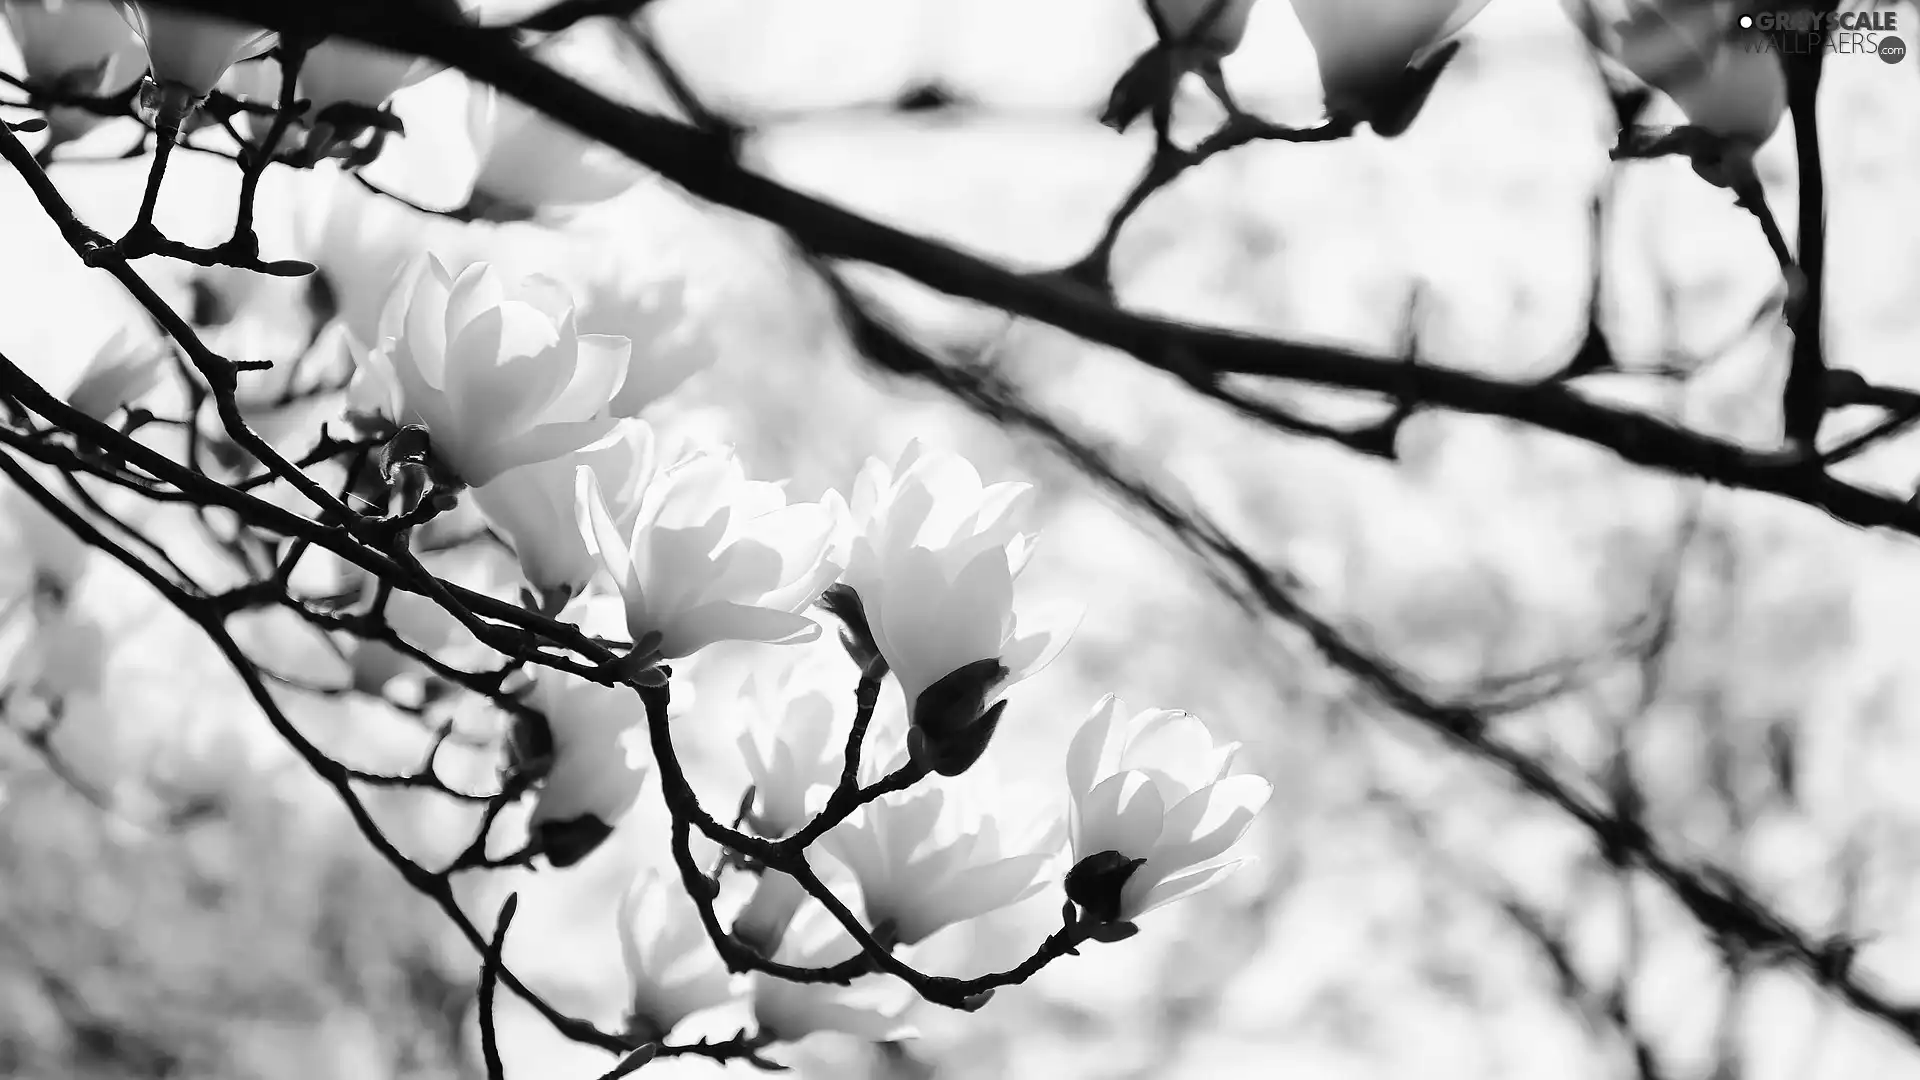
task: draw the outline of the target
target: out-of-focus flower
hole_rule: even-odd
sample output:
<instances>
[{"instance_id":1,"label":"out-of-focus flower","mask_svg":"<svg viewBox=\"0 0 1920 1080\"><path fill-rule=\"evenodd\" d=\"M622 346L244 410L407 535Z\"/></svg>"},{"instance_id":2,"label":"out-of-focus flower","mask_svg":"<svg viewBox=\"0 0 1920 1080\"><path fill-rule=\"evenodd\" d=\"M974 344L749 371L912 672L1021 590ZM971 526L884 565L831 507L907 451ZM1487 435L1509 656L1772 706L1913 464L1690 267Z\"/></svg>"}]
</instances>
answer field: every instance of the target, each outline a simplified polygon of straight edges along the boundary
<instances>
[{"instance_id":1,"label":"out-of-focus flower","mask_svg":"<svg viewBox=\"0 0 1920 1080\"><path fill-rule=\"evenodd\" d=\"M573 865L599 846L635 802L652 760L646 747L645 706L631 690L597 684L563 672L542 671L536 681L530 702L546 716L549 760L529 823L541 851L556 868Z\"/></svg>"},{"instance_id":2,"label":"out-of-focus flower","mask_svg":"<svg viewBox=\"0 0 1920 1080\"><path fill-rule=\"evenodd\" d=\"M1180 79L1189 71L1199 73L1224 107L1237 110L1225 85L1219 62L1240 47L1255 0L1149 0L1150 13L1160 27L1163 38L1141 55L1116 82L1100 122L1122 132L1152 106L1169 101Z\"/></svg>"},{"instance_id":3,"label":"out-of-focus flower","mask_svg":"<svg viewBox=\"0 0 1920 1080\"><path fill-rule=\"evenodd\" d=\"M983 753L1005 703L992 701L1005 687L1038 671L1064 646L1069 631L1063 627L1021 630L1013 609L1013 582L1031 554L1032 535L1021 531L1032 505L1032 487L1012 482L984 486L971 464L954 454L923 453L917 442L908 446L893 470L872 458L857 479L849 512L853 531L845 586L856 595L873 644L900 681L912 727L908 736L916 757L947 776L961 773Z\"/></svg>"},{"instance_id":4,"label":"out-of-focus flower","mask_svg":"<svg viewBox=\"0 0 1920 1080\"><path fill-rule=\"evenodd\" d=\"M1785 80L1777 51L1766 48L1759 32L1739 30L1735 18L1742 4L1718 0L1562 0L1570 16L1597 49L1618 62L1642 82L1667 94L1683 111L1690 125L1721 138L1721 145L1689 148L1696 172L1712 182L1726 186L1747 177L1753 152L1775 133L1786 111Z\"/></svg>"},{"instance_id":5,"label":"out-of-focus flower","mask_svg":"<svg viewBox=\"0 0 1920 1080\"><path fill-rule=\"evenodd\" d=\"M358 343L377 344L382 313L393 297L394 282L424 253L432 249L449 269L464 269L472 261L464 258L466 232L441 228L459 224L439 219L427 219L359 187L351 178L337 171L310 171L302 174L302 196L292 208L291 254L320 266L318 279L325 282L326 299Z\"/></svg>"},{"instance_id":6,"label":"out-of-focus flower","mask_svg":"<svg viewBox=\"0 0 1920 1080\"><path fill-rule=\"evenodd\" d=\"M578 315L581 331L627 337L632 344L632 358L626 380L613 403L613 411L620 416L635 416L714 362L717 350L706 327L690 306L686 280L676 277L639 282L617 273L593 279Z\"/></svg>"},{"instance_id":7,"label":"out-of-focus flower","mask_svg":"<svg viewBox=\"0 0 1920 1080\"><path fill-rule=\"evenodd\" d=\"M730 930L732 936L764 957L776 956L795 917L808 897L804 887L790 875L777 870L765 869L756 879L754 889Z\"/></svg>"},{"instance_id":8,"label":"out-of-focus flower","mask_svg":"<svg viewBox=\"0 0 1920 1080\"><path fill-rule=\"evenodd\" d=\"M381 111L396 93L432 73L436 67L416 58L335 36L325 39L306 54L299 73L299 98L308 101L306 154L313 161L330 155L347 156L351 165L365 164L376 157L386 133L400 131L397 119ZM413 0L413 6L427 13L456 21L463 17L457 0ZM346 152L343 148L371 130L375 136L364 150Z\"/></svg>"},{"instance_id":9,"label":"out-of-focus flower","mask_svg":"<svg viewBox=\"0 0 1920 1080\"><path fill-rule=\"evenodd\" d=\"M467 121L479 164L469 208L481 216L499 221L528 218L545 209L581 206L605 201L633 187L643 174L625 157L512 98L486 87L475 85ZM590 77L599 68L616 68L594 28L584 24L547 40L533 51L544 61L577 77Z\"/></svg>"},{"instance_id":10,"label":"out-of-focus flower","mask_svg":"<svg viewBox=\"0 0 1920 1080\"><path fill-rule=\"evenodd\" d=\"M748 712L737 744L752 781L753 801L746 806L745 822L763 837L780 838L799 831L809 819L813 793L827 791L841 778L844 738L832 700L822 687L808 685L802 668L796 665L774 681L752 673L742 690L740 705ZM807 896L802 886L789 875L768 869L758 879L751 897L732 927L733 935L768 957L778 950L790 924Z\"/></svg>"},{"instance_id":11,"label":"out-of-focus flower","mask_svg":"<svg viewBox=\"0 0 1920 1080\"><path fill-rule=\"evenodd\" d=\"M583 468L576 473L576 513L591 552L616 584L624 602L637 664L684 657L723 639L793 644L817 638L819 625L800 614L839 573L839 565L828 556L838 518L827 504L787 504L779 484L749 481L733 455L698 452L654 476L629 529L617 525L592 470Z\"/></svg>"},{"instance_id":12,"label":"out-of-focus flower","mask_svg":"<svg viewBox=\"0 0 1920 1080\"><path fill-rule=\"evenodd\" d=\"M1750 153L1775 133L1786 111L1785 80L1777 54L1732 40L1717 50L1711 68L1700 77L1677 85L1669 92L1693 125L1717 134Z\"/></svg>"},{"instance_id":13,"label":"out-of-focus flower","mask_svg":"<svg viewBox=\"0 0 1920 1080\"><path fill-rule=\"evenodd\" d=\"M163 131L175 129L217 84L228 69L238 61L267 51L278 38L273 32L192 11L138 0L116 0L146 47L151 77L160 90L159 125Z\"/></svg>"},{"instance_id":14,"label":"out-of-focus flower","mask_svg":"<svg viewBox=\"0 0 1920 1080\"><path fill-rule=\"evenodd\" d=\"M1096 707L1071 742L1067 762L1071 841L1075 867L1068 877L1068 895L1094 923L1128 922L1157 907L1217 883L1241 861L1222 861L1271 796L1271 785L1262 777L1232 772L1239 743L1216 745L1205 725L1190 713L1148 709L1126 720L1119 699L1108 694Z\"/></svg>"},{"instance_id":15,"label":"out-of-focus flower","mask_svg":"<svg viewBox=\"0 0 1920 1080\"><path fill-rule=\"evenodd\" d=\"M474 501L490 523L502 532L513 548L528 583L541 597L543 610L555 611L584 588L598 564L589 552L573 511L575 469L588 467L598 479L617 529L628 530L640 510L641 496L654 471L654 441L650 427L640 420L624 420L608 437L559 458L506 470L492 481L473 490Z\"/></svg>"},{"instance_id":16,"label":"out-of-focus flower","mask_svg":"<svg viewBox=\"0 0 1920 1080\"><path fill-rule=\"evenodd\" d=\"M514 220L532 217L542 209L585 205L605 201L631 188L638 177L598 144L521 103L487 88L477 88L470 112L470 130L481 161L473 192L473 211L491 220Z\"/></svg>"},{"instance_id":17,"label":"out-of-focus flower","mask_svg":"<svg viewBox=\"0 0 1920 1080\"><path fill-rule=\"evenodd\" d=\"M333 36L306 53L299 75L299 95L310 103L311 116L317 121L324 122L329 109L342 103L376 110L408 83L418 64L416 58Z\"/></svg>"},{"instance_id":18,"label":"out-of-focus flower","mask_svg":"<svg viewBox=\"0 0 1920 1080\"><path fill-rule=\"evenodd\" d=\"M480 487L516 467L550 460L605 437L617 424L608 407L624 378L630 354L625 339L578 334L570 308L556 286L539 278L521 283L511 294L487 263L475 263L454 279L436 258L427 256L411 265L383 312L377 346L354 349L358 401L376 403L383 417L397 427L425 428L432 457L457 483Z\"/></svg>"},{"instance_id":19,"label":"out-of-focus flower","mask_svg":"<svg viewBox=\"0 0 1920 1080\"><path fill-rule=\"evenodd\" d=\"M752 1007L758 1030L778 1041L793 1042L815 1033L842 1033L869 1041L891 1041L912 1037L917 1033L901 1019L912 1002L910 989L882 975L864 977L847 986L794 983L757 972L751 976ZM827 967L852 958L860 949L821 906L810 907L796 922L793 931L774 958L777 962L813 967Z\"/></svg>"},{"instance_id":20,"label":"out-of-focus flower","mask_svg":"<svg viewBox=\"0 0 1920 1080\"><path fill-rule=\"evenodd\" d=\"M68 699L99 695L104 687L108 645L104 628L93 616L73 606L40 612L30 634L12 658L0 680L0 696L24 693L58 712Z\"/></svg>"},{"instance_id":21,"label":"out-of-focus flower","mask_svg":"<svg viewBox=\"0 0 1920 1080\"><path fill-rule=\"evenodd\" d=\"M1315 54L1329 117L1367 123L1380 135L1390 137L1403 133L1414 119L1453 52L1443 44L1484 8L1486 0L1387 0L1362 5L1335 0L1292 0L1295 12Z\"/></svg>"},{"instance_id":22,"label":"out-of-focus flower","mask_svg":"<svg viewBox=\"0 0 1920 1080\"><path fill-rule=\"evenodd\" d=\"M1055 851L1005 856L995 823L989 816L970 822L953 813L939 788L896 794L866 805L821 838L824 846L848 868L860 885L869 924L901 945L914 945L940 929L1016 903L1037 892L1043 884L1035 878Z\"/></svg>"},{"instance_id":23,"label":"out-of-focus flower","mask_svg":"<svg viewBox=\"0 0 1920 1080\"><path fill-rule=\"evenodd\" d=\"M93 549L79 539L61 522L24 491L10 485L0 492L0 524L10 536L0 553L0 566L7 567L7 594L0 597L1 607L24 588L47 607L62 607L92 563Z\"/></svg>"},{"instance_id":24,"label":"out-of-focus flower","mask_svg":"<svg viewBox=\"0 0 1920 1080\"><path fill-rule=\"evenodd\" d=\"M145 52L126 20L108 0L6 0L0 10L21 53L27 77L38 89L93 96L120 89L139 75L146 62ZM81 108L54 106L47 113L51 142L62 143L83 135L106 119Z\"/></svg>"},{"instance_id":25,"label":"out-of-focus flower","mask_svg":"<svg viewBox=\"0 0 1920 1080\"><path fill-rule=\"evenodd\" d=\"M477 646L477 642L457 618L428 597L395 589L389 595L381 614L388 626L407 644L450 663L457 663L459 658L450 650L459 646ZM394 677L422 672L423 664L412 656L383 642L355 638L348 657L352 687L357 691L375 697L383 696ZM363 585L362 610L372 603L378 592L378 582L370 578Z\"/></svg>"},{"instance_id":26,"label":"out-of-focus flower","mask_svg":"<svg viewBox=\"0 0 1920 1080\"><path fill-rule=\"evenodd\" d=\"M141 341L124 328L102 345L67 399L71 406L96 420L103 421L153 389L162 377L161 350L151 342Z\"/></svg>"},{"instance_id":27,"label":"out-of-focus flower","mask_svg":"<svg viewBox=\"0 0 1920 1080\"><path fill-rule=\"evenodd\" d=\"M682 1021L696 1012L726 1004L733 996L730 978L711 946L689 898L677 885L664 881L655 871L648 871L637 877L623 895L619 908L618 934L629 983L628 1034L650 1041L663 1040Z\"/></svg>"},{"instance_id":28,"label":"out-of-focus flower","mask_svg":"<svg viewBox=\"0 0 1920 1080\"><path fill-rule=\"evenodd\" d=\"M809 816L808 795L818 787L835 785L842 769L843 742L833 701L822 688L793 685L790 679L771 684L751 675L740 700L749 713L737 743L753 784L755 802L748 808L747 821L762 837L780 838L803 828Z\"/></svg>"}]
</instances>

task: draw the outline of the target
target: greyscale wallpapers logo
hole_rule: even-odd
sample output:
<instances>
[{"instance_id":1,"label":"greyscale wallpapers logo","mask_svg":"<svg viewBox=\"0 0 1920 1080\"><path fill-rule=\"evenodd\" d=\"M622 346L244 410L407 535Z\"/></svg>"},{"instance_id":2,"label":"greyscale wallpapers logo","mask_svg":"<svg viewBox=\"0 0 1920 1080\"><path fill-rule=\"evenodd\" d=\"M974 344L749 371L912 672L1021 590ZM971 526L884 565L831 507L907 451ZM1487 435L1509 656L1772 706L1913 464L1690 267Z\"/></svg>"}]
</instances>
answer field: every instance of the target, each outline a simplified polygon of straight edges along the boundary
<instances>
[{"instance_id":1,"label":"greyscale wallpapers logo","mask_svg":"<svg viewBox=\"0 0 1920 1080\"><path fill-rule=\"evenodd\" d=\"M1752 51L1806 54L1821 48L1836 54L1857 54L1876 55L1887 64L1899 63L1908 52L1905 43L1895 32L1899 29L1897 12L1889 10L1849 10L1823 14L1801 10L1743 14L1738 21L1741 28L1760 31L1746 46Z\"/></svg>"}]
</instances>

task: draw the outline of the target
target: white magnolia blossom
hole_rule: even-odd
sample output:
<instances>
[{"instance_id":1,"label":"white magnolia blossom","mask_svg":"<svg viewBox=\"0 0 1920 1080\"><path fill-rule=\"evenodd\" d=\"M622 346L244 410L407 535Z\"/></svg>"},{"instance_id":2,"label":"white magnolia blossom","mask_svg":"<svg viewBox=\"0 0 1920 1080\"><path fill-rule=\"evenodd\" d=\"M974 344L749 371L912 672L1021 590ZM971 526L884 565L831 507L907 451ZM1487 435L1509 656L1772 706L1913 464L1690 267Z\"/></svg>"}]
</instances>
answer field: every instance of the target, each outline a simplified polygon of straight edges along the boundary
<instances>
[{"instance_id":1,"label":"white magnolia blossom","mask_svg":"<svg viewBox=\"0 0 1920 1080\"><path fill-rule=\"evenodd\" d=\"M0 490L0 534L6 538L0 545L0 566L5 568L6 590L0 597L0 607L12 602L16 597L29 592L50 599L60 599L70 594L91 566L94 549L81 541L57 518L21 489L10 485Z\"/></svg>"},{"instance_id":2,"label":"white magnolia blossom","mask_svg":"<svg viewBox=\"0 0 1920 1080\"><path fill-rule=\"evenodd\" d=\"M146 62L145 52L128 23L109 0L6 0L0 11L21 54L27 78L38 87L94 96L120 89L138 77ZM106 119L78 107L54 107L47 112L51 140L61 143L78 137Z\"/></svg>"},{"instance_id":3,"label":"white magnolia blossom","mask_svg":"<svg viewBox=\"0 0 1920 1080\"><path fill-rule=\"evenodd\" d=\"M1735 20L1736 3L1714 0L1562 0L1570 15L1597 48L1617 61L1642 82L1669 95L1687 115L1689 123L1730 139L1756 146L1771 137L1786 109L1784 78L1777 52L1753 48L1756 38L1739 36Z\"/></svg>"},{"instance_id":4,"label":"white magnolia blossom","mask_svg":"<svg viewBox=\"0 0 1920 1080\"><path fill-rule=\"evenodd\" d=\"M618 935L629 984L628 1033L651 1042L666 1038L682 1020L695 1013L725 1004L733 998L730 978L711 945L691 901L676 882L669 883L652 870L637 876L621 898L618 916Z\"/></svg>"},{"instance_id":5,"label":"white magnolia blossom","mask_svg":"<svg viewBox=\"0 0 1920 1080\"><path fill-rule=\"evenodd\" d=\"M554 607L582 591L598 566L578 526L574 510L574 478L577 468L589 468L596 476L616 528L627 531L640 511L641 496L655 470L655 444L651 428L639 419L622 420L607 437L562 457L510 469L471 492L478 509L512 546L528 584Z\"/></svg>"},{"instance_id":6,"label":"white magnolia blossom","mask_svg":"<svg viewBox=\"0 0 1920 1080\"><path fill-rule=\"evenodd\" d=\"M755 676L750 676L738 705L747 713L737 744L753 784L756 799L748 812L748 821L760 835L775 839L803 828L810 816L810 793L836 784L842 772L846 725L841 722L832 697L824 688L793 685L792 677L775 682Z\"/></svg>"},{"instance_id":7,"label":"white magnolia blossom","mask_svg":"<svg viewBox=\"0 0 1920 1080\"><path fill-rule=\"evenodd\" d=\"M530 703L546 716L550 758L530 819L530 827L545 840L546 855L557 866L569 865L590 852L634 805L651 764L644 705L631 689L601 685L560 671L542 671L536 679Z\"/></svg>"},{"instance_id":8,"label":"white magnolia blossom","mask_svg":"<svg viewBox=\"0 0 1920 1080\"><path fill-rule=\"evenodd\" d=\"M1435 49L1456 33L1484 7L1488 0L1378 0L1357 4L1347 0L1292 0L1294 10L1313 50L1329 115L1371 121L1383 96L1391 96L1409 66L1422 64Z\"/></svg>"},{"instance_id":9,"label":"white magnolia blossom","mask_svg":"<svg viewBox=\"0 0 1920 1080\"><path fill-rule=\"evenodd\" d=\"M757 972L750 977L753 1013L758 1030L778 1041L794 1042L815 1033L843 1033L870 1042L892 1041L913 1037L918 1033L901 1019L913 1002L910 988L886 976L866 976L847 986L795 983ZM823 907L813 904L796 920L792 931L773 959L780 963L825 968L852 958L860 949Z\"/></svg>"},{"instance_id":10,"label":"white magnolia blossom","mask_svg":"<svg viewBox=\"0 0 1920 1080\"><path fill-rule=\"evenodd\" d=\"M1752 48L1737 42L1728 42L1716 50L1710 69L1699 78L1676 86L1669 93L1693 125L1724 137L1749 153L1773 136L1787 110L1785 78L1777 54Z\"/></svg>"},{"instance_id":11,"label":"white magnolia blossom","mask_svg":"<svg viewBox=\"0 0 1920 1080\"><path fill-rule=\"evenodd\" d=\"M808 899L805 887L795 878L779 870L766 869L757 878L747 903L736 917L730 931L735 938L761 955L770 957L776 954L797 914Z\"/></svg>"},{"instance_id":12,"label":"white magnolia blossom","mask_svg":"<svg viewBox=\"0 0 1920 1080\"><path fill-rule=\"evenodd\" d=\"M910 718L922 724L921 699L931 687L966 665L997 659L1005 676L983 688L982 706L1003 688L1038 671L1064 647L1071 625L1023 627L1013 608L1013 584L1032 551L1033 535L1024 530L1035 497L1031 485L1009 482L984 485L973 465L957 455L924 451L917 442L909 445L893 468L871 458L857 478L849 510L852 533L845 584L858 596L875 645L899 680Z\"/></svg>"},{"instance_id":13,"label":"white magnolia blossom","mask_svg":"<svg viewBox=\"0 0 1920 1080\"><path fill-rule=\"evenodd\" d=\"M608 407L626 375L630 351L625 339L578 334L571 309L556 285L539 278L508 287L486 262L474 263L455 279L435 257L427 256L412 263L382 313L378 343L371 349L355 347L357 405L371 406L396 426L418 425L428 431L432 457L462 483L480 487L516 467L550 460L606 437L617 424Z\"/></svg>"},{"instance_id":14,"label":"white magnolia blossom","mask_svg":"<svg viewBox=\"0 0 1920 1080\"><path fill-rule=\"evenodd\" d=\"M715 362L717 350L709 330L691 302L686 279L676 276L637 282L618 269L590 280L578 317L582 331L626 337L632 344L633 357L625 383L612 402L614 413L633 417Z\"/></svg>"},{"instance_id":15,"label":"white magnolia blossom","mask_svg":"<svg viewBox=\"0 0 1920 1080\"><path fill-rule=\"evenodd\" d=\"M1787 110L1785 80L1778 53L1765 47L1758 32L1738 30L1735 20L1739 5L1723 0L1562 0L1563 6L1592 44L1645 84L1664 93L1680 107L1690 125L1721 137L1726 145L1692 151L1695 171L1713 183L1730 186L1749 170L1753 152L1775 134Z\"/></svg>"},{"instance_id":16,"label":"white magnolia blossom","mask_svg":"<svg viewBox=\"0 0 1920 1080\"><path fill-rule=\"evenodd\" d=\"M455 649L465 651L480 644L458 619L429 597L396 589L390 592L381 616L399 638L423 652L453 664L462 659ZM420 672L423 664L412 656L386 643L355 637L348 658L353 689L372 696L383 696L393 678ZM379 582L370 577L364 582L357 610L368 610L379 592Z\"/></svg>"},{"instance_id":17,"label":"white magnolia blossom","mask_svg":"<svg viewBox=\"0 0 1920 1080\"><path fill-rule=\"evenodd\" d=\"M576 514L590 551L619 589L638 660L683 658L714 642L733 640L791 644L815 639L821 628L801 614L839 574L839 565L829 556L838 518L829 505L788 503L779 484L749 481L732 453L699 452L654 475L629 528L619 526L591 468L576 470Z\"/></svg>"},{"instance_id":18,"label":"white magnolia blossom","mask_svg":"<svg viewBox=\"0 0 1920 1080\"><path fill-rule=\"evenodd\" d=\"M490 87L475 86L469 108L468 127L478 160L473 206L490 217L521 218L549 208L573 207L603 202L632 188L642 175L628 158ZM601 71L623 68L589 26L582 25L547 40L533 51L541 60L591 84L607 81L590 77ZM615 88L597 84L604 92Z\"/></svg>"},{"instance_id":19,"label":"white magnolia blossom","mask_svg":"<svg viewBox=\"0 0 1920 1080\"><path fill-rule=\"evenodd\" d=\"M1076 869L1092 856L1115 851L1123 861L1145 860L1124 877L1115 894L1110 880L1092 905L1086 896L1073 897L1095 917L1127 922L1157 907L1215 884L1242 862L1223 859L1271 796L1271 785L1261 777L1233 772L1239 743L1216 745L1206 726L1190 713L1148 709L1128 719L1118 698L1108 695L1097 705L1071 742L1066 767L1071 804L1069 826Z\"/></svg>"},{"instance_id":20,"label":"white magnolia blossom","mask_svg":"<svg viewBox=\"0 0 1920 1080\"><path fill-rule=\"evenodd\" d=\"M0 675L0 695L24 694L57 711L70 699L97 696L104 690L108 640L104 627L91 615L73 605L35 613L31 629Z\"/></svg>"},{"instance_id":21,"label":"white magnolia blossom","mask_svg":"<svg viewBox=\"0 0 1920 1080\"><path fill-rule=\"evenodd\" d=\"M893 794L863 807L824 836L821 844L851 872L860 886L868 922L879 933L884 926L897 944L914 945L946 926L972 919L1026 899L1043 887L1037 876L1058 851L1057 830L1052 850L1006 855L994 819L982 816L975 821L957 813L939 788Z\"/></svg>"},{"instance_id":22,"label":"white magnolia blossom","mask_svg":"<svg viewBox=\"0 0 1920 1080\"><path fill-rule=\"evenodd\" d=\"M315 118L335 104L351 104L377 109L427 69L416 58L339 37L330 37L307 52L301 66L298 81L298 96L310 103L309 117Z\"/></svg>"},{"instance_id":23,"label":"white magnolia blossom","mask_svg":"<svg viewBox=\"0 0 1920 1080\"><path fill-rule=\"evenodd\" d=\"M185 9L141 0L118 0L146 48L153 80L164 88L168 83L186 88L195 102L205 97L234 63L269 50L278 38L273 32Z\"/></svg>"},{"instance_id":24,"label":"white magnolia blossom","mask_svg":"<svg viewBox=\"0 0 1920 1080\"><path fill-rule=\"evenodd\" d=\"M164 374L161 366L162 350L151 342L138 339L127 330L118 332L99 349L68 397L68 404L96 420L103 421L152 390Z\"/></svg>"}]
</instances>

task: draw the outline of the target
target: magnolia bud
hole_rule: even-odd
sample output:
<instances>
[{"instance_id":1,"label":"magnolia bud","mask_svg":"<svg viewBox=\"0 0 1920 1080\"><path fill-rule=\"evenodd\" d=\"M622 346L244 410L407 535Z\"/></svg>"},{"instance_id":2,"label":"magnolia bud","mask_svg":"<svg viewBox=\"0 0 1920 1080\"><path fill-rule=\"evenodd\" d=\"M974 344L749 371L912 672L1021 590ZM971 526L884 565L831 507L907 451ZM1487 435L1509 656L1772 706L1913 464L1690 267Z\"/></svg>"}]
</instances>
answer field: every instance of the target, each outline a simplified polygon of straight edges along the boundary
<instances>
[{"instance_id":1,"label":"magnolia bud","mask_svg":"<svg viewBox=\"0 0 1920 1080\"><path fill-rule=\"evenodd\" d=\"M997 659L990 658L969 663L947 674L920 695L914 705L908 745L913 760L944 776L957 776L969 769L985 751L1007 703L1001 700L988 709L985 699L1004 682L1010 671Z\"/></svg>"},{"instance_id":2,"label":"magnolia bud","mask_svg":"<svg viewBox=\"0 0 1920 1080\"><path fill-rule=\"evenodd\" d=\"M1068 898L1083 909L1089 922L1100 924L1111 923L1118 919L1123 887L1136 870L1147 861L1143 858L1130 858L1112 849L1086 856L1067 873L1064 884Z\"/></svg>"},{"instance_id":3,"label":"magnolia bud","mask_svg":"<svg viewBox=\"0 0 1920 1080\"><path fill-rule=\"evenodd\" d=\"M578 863L603 843L613 830L611 825L592 814L565 821L549 821L536 824L531 830L536 849L557 869L563 869Z\"/></svg>"},{"instance_id":4,"label":"magnolia bud","mask_svg":"<svg viewBox=\"0 0 1920 1080\"><path fill-rule=\"evenodd\" d=\"M886 674L887 664L874 640L862 600L853 589L844 583L836 583L825 590L818 602L819 606L842 621L846 628L840 637L843 647L865 675L877 677Z\"/></svg>"}]
</instances>

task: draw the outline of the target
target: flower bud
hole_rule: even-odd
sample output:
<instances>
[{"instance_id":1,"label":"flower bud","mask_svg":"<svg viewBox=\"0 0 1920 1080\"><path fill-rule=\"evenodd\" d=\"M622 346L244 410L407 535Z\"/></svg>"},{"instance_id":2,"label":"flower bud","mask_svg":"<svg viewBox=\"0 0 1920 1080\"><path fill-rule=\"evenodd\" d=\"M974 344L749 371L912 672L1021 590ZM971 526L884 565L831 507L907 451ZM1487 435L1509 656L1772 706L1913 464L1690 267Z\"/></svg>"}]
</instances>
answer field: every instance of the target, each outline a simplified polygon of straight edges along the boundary
<instances>
[{"instance_id":1,"label":"flower bud","mask_svg":"<svg viewBox=\"0 0 1920 1080\"><path fill-rule=\"evenodd\" d=\"M543 821L532 826L531 832L537 850L555 869L562 869L575 865L599 847L613 831L613 826L595 816L585 816L563 821Z\"/></svg>"},{"instance_id":2,"label":"flower bud","mask_svg":"<svg viewBox=\"0 0 1920 1080\"><path fill-rule=\"evenodd\" d=\"M972 766L984 753L1007 703L1003 700L986 707L986 700L1004 681L1010 672L997 658L971 662L941 678L919 696L914 708L907 742L913 760L944 776L958 776Z\"/></svg>"},{"instance_id":3,"label":"flower bud","mask_svg":"<svg viewBox=\"0 0 1920 1080\"><path fill-rule=\"evenodd\" d=\"M863 605L857 593L844 583L836 583L828 588L819 599L818 605L840 620L846 626L839 638L848 655L864 674L871 676L885 675L886 662L873 638Z\"/></svg>"},{"instance_id":4,"label":"flower bud","mask_svg":"<svg viewBox=\"0 0 1920 1080\"><path fill-rule=\"evenodd\" d=\"M1067 897L1082 909L1088 922L1103 923L1118 921L1121 908L1121 891L1127 880L1147 860L1143 858L1129 858L1116 850L1106 850L1089 855L1077 862L1066 876L1064 884Z\"/></svg>"}]
</instances>

